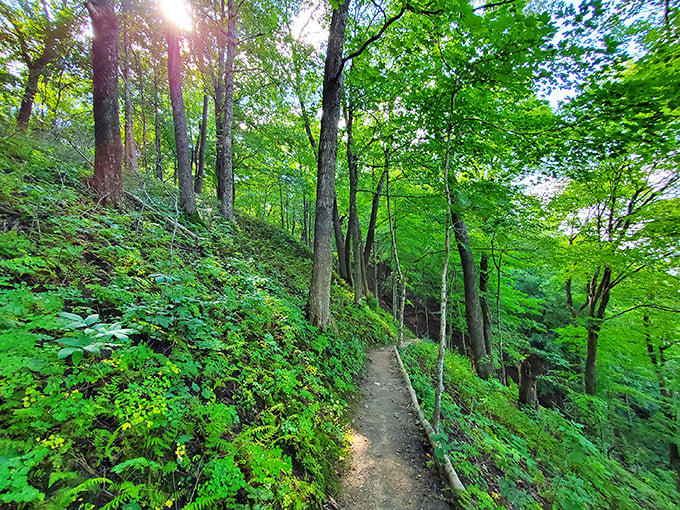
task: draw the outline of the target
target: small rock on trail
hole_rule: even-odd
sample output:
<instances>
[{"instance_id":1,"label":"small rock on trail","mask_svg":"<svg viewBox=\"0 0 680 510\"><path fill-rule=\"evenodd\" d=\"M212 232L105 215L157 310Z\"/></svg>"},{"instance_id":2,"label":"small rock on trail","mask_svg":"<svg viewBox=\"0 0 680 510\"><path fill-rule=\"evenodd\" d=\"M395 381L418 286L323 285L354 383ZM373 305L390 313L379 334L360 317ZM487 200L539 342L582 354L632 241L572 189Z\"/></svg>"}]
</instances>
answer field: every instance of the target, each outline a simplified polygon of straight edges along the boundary
<instances>
[{"instance_id":1,"label":"small rock on trail","mask_svg":"<svg viewBox=\"0 0 680 510\"><path fill-rule=\"evenodd\" d=\"M427 441L416 423L417 418L406 389L391 346L373 349L369 354L367 372L361 384L363 399L357 410L352 429L351 465L343 477L343 492L338 499L338 508L348 510L448 510L452 508L443 499L444 483L436 473L426 467L426 462L432 458L427 456L423 445Z\"/></svg>"}]
</instances>

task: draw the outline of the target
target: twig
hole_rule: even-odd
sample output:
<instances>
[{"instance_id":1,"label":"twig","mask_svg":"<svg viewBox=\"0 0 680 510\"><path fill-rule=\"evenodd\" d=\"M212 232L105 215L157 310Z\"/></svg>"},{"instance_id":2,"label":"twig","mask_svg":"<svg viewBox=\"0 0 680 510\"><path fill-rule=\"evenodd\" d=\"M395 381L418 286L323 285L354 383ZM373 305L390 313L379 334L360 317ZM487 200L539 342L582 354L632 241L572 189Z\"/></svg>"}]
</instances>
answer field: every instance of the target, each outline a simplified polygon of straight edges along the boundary
<instances>
[{"instance_id":1,"label":"twig","mask_svg":"<svg viewBox=\"0 0 680 510\"><path fill-rule=\"evenodd\" d=\"M178 230L194 240L199 241L203 241L204 239L194 233L176 221L170 218L151 207L138 197L129 192L125 191L124 193L127 198L140 206L144 207L153 213L157 217L173 228Z\"/></svg>"}]
</instances>

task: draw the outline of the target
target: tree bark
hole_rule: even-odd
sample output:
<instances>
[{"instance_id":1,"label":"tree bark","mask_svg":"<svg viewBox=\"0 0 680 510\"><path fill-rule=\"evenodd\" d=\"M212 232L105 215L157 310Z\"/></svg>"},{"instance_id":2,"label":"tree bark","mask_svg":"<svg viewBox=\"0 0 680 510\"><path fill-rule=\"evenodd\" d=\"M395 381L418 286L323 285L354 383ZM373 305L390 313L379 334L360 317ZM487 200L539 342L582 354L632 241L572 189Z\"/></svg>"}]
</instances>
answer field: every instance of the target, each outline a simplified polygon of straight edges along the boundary
<instances>
[{"instance_id":1,"label":"tree bark","mask_svg":"<svg viewBox=\"0 0 680 510\"><path fill-rule=\"evenodd\" d=\"M194 189L196 194L202 193L204 177L206 142L207 134L208 104L209 100L208 95L204 93L203 101L202 118L200 128L200 132L198 156L198 160L194 184Z\"/></svg>"},{"instance_id":2,"label":"tree bark","mask_svg":"<svg viewBox=\"0 0 680 510\"><path fill-rule=\"evenodd\" d=\"M492 339L493 335L491 321L491 314L489 305L487 300L487 296L489 276L489 260L487 254L482 254L480 258L480 271L479 280L480 304L483 321L483 329L486 352L491 356L493 351L492 344Z\"/></svg>"},{"instance_id":3,"label":"tree bark","mask_svg":"<svg viewBox=\"0 0 680 510\"><path fill-rule=\"evenodd\" d=\"M396 235L395 228L391 211L389 185L389 151L385 149L386 195L388 218L388 222L390 233L393 259L396 267L398 278L398 284L393 285L393 308L396 303L398 310L394 310L394 316L399 320L398 341L398 347L402 346L404 335L404 317L405 295L405 282L398 256L398 252L396 242ZM395 302L396 292L399 292L399 301Z\"/></svg>"},{"instance_id":4,"label":"tree bark","mask_svg":"<svg viewBox=\"0 0 680 510\"><path fill-rule=\"evenodd\" d=\"M177 173L179 192L179 206L188 218L195 219L197 214L191 167L187 125L186 114L183 98L181 78L179 44L176 28L168 26L166 33L168 45L168 70L170 98L172 104L177 161Z\"/></svg>"},{"instance_id":5,"label":"tree bark","mask_svg":"<svg viewBox=\"0 0 680 510\"><path fill-rule=\"evenodd\" d=\"M448 295L447 282L448 284L448 270L450 255L451 221L451 196L449 184L449 176L450 154L452 124L449 118L447 133L444 173L444 180L446 200L445 241L445 252L441 276L440 313L440 333L437 366L437 385L435 388L435 401L433 413L433 428L438 434L441 420L441 401L444 390L443 372L444 370L444 359L446 348L447 307ZM450 117L453 113L455 102L456 94L454 91L451 98Z\"/></svg>"},{"instance_id":6,"label":"tree bark","mask_svg":"<svg viewBox=\"0 0 680 510\"><path fill-rule=\"evenodd\" d=\"M356 202L358 187L358 157L354 149L353 132L354 110L353 100L350 92L349 103L345 112L345 117L347 129L347 146L346 150L349 173L349 186L350 190L349 211L349 224L348 228L352 238L352 243L353 261L352 265L353 275L352 279L354 290L354 302L358 304L362 301L365 280L362 268L363 255L362 242L362 238Z\"/></svg>"},{"instance_id":7,"label":"tree bark","mask_svg":"<svg viewBox=\"0 0 680 510\"><path fill-rule=\"evenodd\" d=\"M21 105L17 118L17 127L19 131L27 131L32 111L32 108L37 90L39 80L44 71L44 66L40 67L29 67L28 74Z\"/></svg>"},{"instance_id":8,"label":"tree bark","mask_svg":"<svg viewBox=\"0 0 680 510\"><path fill-rule=\"evenodd\" d=\"M370 254L372 250L375 239L375 233L380 199L385 180L386 173L384 169L379 179L378 184L374 193L372 201L371 213L366 236L366 240L364 248L364 264L367 268L369 262Z\"/></svg>"},{"instance_id":9,"label":"tree bark","mask_svg":"<svg viewBox=\"0 0 680 510\"><path fill-rule=\"evenodd\" d=\"M223 185L218 189L219 195L221 216L227 221L234 222L234 184L232 138L234 81L234 67L236 40L236 9L233 0L229 0L227 8L227 38L224 80L224 101L221 149L223 153L219 170L221 178L217 180Z\"/></svg>"},{"instance_id":10,"label":"tree bark","mask_svg":"<svg viewBox=\"0 0 680 510\"><path fill-rule=\"evenodd\" d=\"M138 175L138 166L136 146L134 135L134 125L133 116L132 95L130 79L130 51L129 30L130 0L126 0L122 2L123 17L123 73L125 114L124 119L124 134L125 138L124 155L124 168L130 175Z\"/></svg>"},{"instance_id":11,"label":"tree bark","mask_svg":"<svg viewBox=\"0 0 680 510\"><path fill-rule=\"evenodd\" d=\"M317 168L317 190L314 235L314 250L312 276L306 312L308 320L314 325L324 329L333 325L330 309L330 290L332 270L332 252L331 231L333 227L333 203L335 195L335 170L337 159L337 133L341 102L342 58L346 25L350 0L346 0L334 9L331 22L324 73L321 126Z\"/></svg>"},{"instance_id":12,"label":"tree bark","mask_svg":"<svg viewBox=\"0 0 680 510\"><path fill-rule=\"evenodd\" d=\"M333 227L338 258L338 268L340 276L346 281L350 281L349 274L345 252L345 239L342 230L342 226L337 205L337 201L334 197L333 204Z\"/></svg>"},{"instance_id":13,"label":"tree bark","mask_svg":"<svg viewBox=\"0 0 680 510\"><path fill-rule=\"evenodd\" d=\"M471 346L473 361L478 375L484 379L488 379L493 371L493 362L487 357L486 346L484 338L483 320L477 287L477 278L474 259L465 222L456 214L452 212L452 219L454 231L463 271L466 317L466 322Z\"/></svg>"},{"instance_id":14,"label":"tree bark","mask_svg":"<svg viewBox=\"0 0 680 510\"><path fill-rule=\"evenodd\" d=\"M599 270L594 275L589 285L587 291L589 306L589 315L586 327L587 331L587 352L584 378L585 384L585 392L589 395L596 395L596 362L599 334L602 321L604 317L609 300L611 287L611 268L605 265L602 276L598 283L598 276Z\"/></svg>"},{"instance_id":15,"label":"tree bark","mask_svg":"<svg viewBox=\"0 0 680 510\"><path fill-rule=\"evenodd\" d=\"M154 111L154 140L155 154L154 177L159 180L163 180L163 168L162 164L161 141L160 119L158 99L159 95L158 72L156 68L154 68L154 97L153 101Z\"/></svg>"},{"instance_id":16,"label":"tree bark","mask_svg":"<svg viewBox=\"0 0 680 510\"><path fill-rule=\"evenodd\" d=\"M93 103L95 134L95 151L94 174L92 183L101 200L116 205L123 199L122 175L122 146L120 133L118 85L118 57L119 27L111 0L94 0L85 4L92 21L93 35Z\"/></svg>"},{"instance_id":17,"label":"tree bark","mask_svg":"<svg viewBox=\"0 0 680 510\"><path fill-rule=\"evenodd\" d=\"M531 364L529 359L525 359L520 363L519 372L519 382L518 395L519 403L523 405L528 405L535 409L537 405L536 380L533 374Z\"/></svg>"}]
</instances>

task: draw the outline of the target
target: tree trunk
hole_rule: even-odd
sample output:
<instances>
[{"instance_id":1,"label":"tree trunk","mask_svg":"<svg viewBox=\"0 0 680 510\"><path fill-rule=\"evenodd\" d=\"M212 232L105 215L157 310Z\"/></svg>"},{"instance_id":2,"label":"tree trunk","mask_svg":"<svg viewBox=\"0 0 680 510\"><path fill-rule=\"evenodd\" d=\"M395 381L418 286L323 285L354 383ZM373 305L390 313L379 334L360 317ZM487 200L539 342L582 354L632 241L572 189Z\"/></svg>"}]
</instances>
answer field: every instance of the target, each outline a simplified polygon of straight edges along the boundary
<instances>
[{"instance_id":1,"label":"tree trunk","mask_svg":"<svg viewBox=\"0 0 680 510\"><path fill-rule=\"evenodd\" d=\"M441 417L441 401L444 390L443 374L444 360L446 348L447 307L448 295L447 285L448 281L448 268L450 256L451 221L451 196L449 184L449 177L450 155L452 125L450 117L452 116L457 93L453 92L451 98L446 144L444 171L444 180L446 200L445 241L445 252L441 276L440 313L440 333L437 366L437 385L435 388L435 401L433 413L433 427L435 432L439 432Z\"/></svg>"},{"instance_id":2,"label":"tree trunk","mask_svg":"<svg viewBox=\"0 0 680 510\"><path fill-rule=\"evenodd\" d=\"M404 317L405 295L405 282L398 256L395 228L391 211L389 188L389 151L385 150L386 195L388 218L392 249L392 253L395 264L398 277L398 285L393 285L393 307L396 303L398 307L398 311L394 309L395 317L398 317L399 324L398 341L398 347L402 346L404 334ZM398 303L395 302L396 294L399 290L400 297Z\"/></svg>"},{"instance_id":3,"label":"tree trunk","mask_svg":"<svg viewBox=\"0 0 680 510\"><path fill-rule=\"evenodd\" d=\"M215 103L214 101L215 110L216 155L215 164L216 189L218 200L225 194L225 188L224 177L226 173L224 169L224 110L225 82L223 78L224 74L225 58L225 50L221 45L218 51L218 70L215 85Z\"/></svg>"},{"instance_id":4,"label":"tree trunk","mask_svg":"<svg viewBox=\"0 0 680 510\"><path fill-rule=\"evenodd\" d=\"M153 102L154 108L154 136L155 154L154 175L156 179L161 180L163 179L163 168L162 164L161 141L160 119L158 99L159 95L158 72L154 67L154 98Z\"/></svg>"},{"instance_id":5,"label":"tree trunk","mask_svg":"<svg viewBox=\"0 0 680 510\"><path fill-rule=\"evenodd\" d=\"M358 157L354 150L353 132L354 106L350 91L349 103L345 112L345 117L347 129L347 149L346 149L349 174L350 200L349 201L349 224L348 228L352 238L352 243L353 261L352 268L353 272L354 302L358 304L363 297L364 283L365 278L362 269L363 254L361 233L356 202L358 186Z\"/></svg>"},{"instance_id":6,"label":"tree trunk","mask_svg":"<svg viewBox=\"0 0 680 510\"><path fill-rule=\"evenodd\" d=\"M368 266L370 254L374 244L379 204L380 199L385 180L386 173L384 169L379 179L379 181L373 196L370 218L366 236L366 240L364 250L364 262L365 266Z\"/></svg>"},{"instance_id":7,"label":"tree trunk","mask_svg":"<svg viewBox=\"0 0 680 510\"><path fill-rule=\"evenodd\" d=\"M219 194L221 216L228 221L234 221L234 184L232 138L234 81L234 68L236 37L236 9L233 0L229 0L227 10L227 45L224 80L225 84L224 91L224 113L222 129L222 147L223 153L220 170L222 187Z\"/></svg>"},{"instance_id":8,"label":"tree trunk","mask_svg":"<svg viewBox=\"0 0 680 510\"><path fill-rule=\"evenodd\" d=\"M93 102L95 133L95 155L93 185L102 201L117 204L123 199L122 177L122 146L120 132L118 90L118 59L119 27L111 0L94 0L84 4L91 18L94 37L92 49L93 61Z\"/></svg>"},{"instance_id":9,"label":"tree trunk","mask_svg":"<svg viewBox=\"0 0 680 510\"><path fill-rule=\"evenodd\" d=\"M308 227L308 202L305 193L303 189L303 216L302 221L303 219L301 238L302 242L307 246L309 246Z\"/></svg>"},{"instance_id":10,"label":"tree trunk","mask_svg":"<svg viewBox=\"0 0 680 510\"><path fill-rule=\"evenodd\" d=\"M177 158L177 174L179 190L179 205L182 211L191 219L195 219L197 214L193 184L189 147L186 114L183 98L181 78L178 36L175 28L168 25L167 29L169 90L172 105Z\"/></svg>"},{"instance_id":11,"label":"tree trunk","mask_svg":"<svg viewBox=\"0 0 680 510\"><path fill-rule=\"evenodd\" d=\"M138 175L138 166L136 146L134 135L132 96L130 77L130 51L129 30L130 0L122 1L123 17L123 73L125 114L124 119L124 134L125 138L124 155L124 168L130 175Z\"/></svg>"},{"instance_id":12,"label":"tree trunk","mask_svg":"<svg viewBox=\"0 0 680 510\"><path fill-rule=\"evenodd\" d=\"M487 254L482 254L480 260L479 290L480 294L480 304L483 321L483 328L485 347L488 356L492 356L493 351L492 344L492 339L493 335L491 321L491 314L489 305L487 299L488 284L489 276L489 260Z\"/></svg>"},{"instance_id":13,"label":"tree trunk","mask_svg":"<svg viewBox=\"0 0 680 510\"><path fill-rule=\"evenodd\" d=\"M202 193L203 184L204 178L205 158L207 131L208 109L208 105L209 99L208 95L204 93L203 102L202 119L200 127L200 132L198 156L198 161L194 183L194 189L196 194Z\"/></svg>"},{"instance_id":14,"label":"tree trunk","mask_svg":"<svg viewBox=\"0 0 680 510\"><path fill-rule=\"evenodd\" d=\"M586 326L587 332L587 352L584 378L586 395L596 395L596 362L598 342L602 320L604 317L610 296L611 274L611 268L606 265L598 285L598 278L599 268L592 279L587 289L588 301L590 304L588 321Z\"/></svg>"},{"instance_id":15,"label":"tree trunk","mask_svg":"<svg viewBox=\"0 0 680 510\"><path fill-rule=\"evenodd\" d=\"M341 102L342 59L346 25L350 0L346 0L334 9L331 22L324 73L321 126L317 165L318 169L316 207L314 235L314 250L312 276L306 312L308 320L314 325L324 329L333 325L330 309L330 290L332 270L332 252L331 231L333 227L333 203L335 195L335 170L337 158L337 133Z\"/></svg>"},{"instance_id":16,"label":"tree trunk","mask_svg":"<svg viewBox=\"0 0 680 510\"><path fill-rule=\"evenodd\" d=\"M32 111L32 108L37 90L39 80L44 71L44 67L29 67L29 71L20 109L17 118L17 127L19 131L27 131Z\"/></svg>"},{"instance_id":17,"label":"tree trunk","mask_svg":"<svg viewBox=\"0 0 680 510\"><path fill-rule=\"evenodd\" d=\"M529 359L525 359L520 363L519 372L519 382L518 395L519 403L523 405L528 405L535 409L537 405L536 380L533 374L531 364Z\"/></svg>"},{"instance_id":18,"label":"tree trunk","mask_svg":"<svg viewBox=\"0 0 680 510\"><path fill-rule=\"evenodd\" d=\"M340 276L346 281L349 281L349 273L347 265L347 260L345 254L345 240L342 231L342 226L337 205L337 200L334 198L333 205L333 225L338 261L338 268Z\"/></svg>"},{"instance_id":19,"label":"tree trunk","mask_svg":"<svg viewBox=\"0 0 680 510\"><path fill-rule=\"evenodd\" d=\"M466 318L466 322L471 346L473 362L478 375L484 379L488 379L493 370L493 364L487 355L484 337L483 320L477 287L477 278L474 260L465 222L454 212L452 218L454 232L461 261L463 272Z\"/></svg>"}]
</instances>

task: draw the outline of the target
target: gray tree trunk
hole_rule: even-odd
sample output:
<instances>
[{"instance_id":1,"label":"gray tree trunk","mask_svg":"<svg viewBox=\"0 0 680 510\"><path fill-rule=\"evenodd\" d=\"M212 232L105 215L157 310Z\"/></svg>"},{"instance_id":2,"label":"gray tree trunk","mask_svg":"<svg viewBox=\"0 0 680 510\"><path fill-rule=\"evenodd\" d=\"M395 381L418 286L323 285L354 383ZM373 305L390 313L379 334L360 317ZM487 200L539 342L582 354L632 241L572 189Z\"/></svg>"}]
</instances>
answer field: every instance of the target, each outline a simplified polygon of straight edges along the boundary
<instances>
[{"instance_id":1,"label":"gray tree trunk","mask_svg":"<svg viewBox=\"0 0 680 510\"><path fill-rule=\"evenodd\" d=\"M234 221L234 184L232 138L234 81L234 68L236 37L236 9L233 0L229 0L227 10L227 45L224 80L225 84L224 91L224 113L222 129L222 142L223 158L220 170L222 186L219 194L221 216L228 221Z\"/></svg>"},{"instance_id":2,"label":"gray tree trunk","mask_svg":"<svg viewBox=\"0 0 680 510\"><path fill-rule=\"evenodd\" d=\"M484 379L488 379L493 371L492 360L487 356L482 315L477 284L477 278L475 264L465 222L456 214L452 213L453 227L463 271L466 317L466 321L472 353L473 361L478 375Z\"/></svg>"},{"instance_id":3,"label":"gray tree trunk","mask_svg":"<svg viewBox=\"0 0 680 510\"><path fill-rule=\"evenodd\" d=\"M178 36L175 28L168 26L166 32L168 47L168 67L169 89L172 106L177 159L177 173L179 192L179 205L182 211L191 219L195 219L197 214L192 174L186 115L182 90Z\"/></svg>"},{"instance_id":4,"label":"gray tree trunk","mask_svg":"<svg viewBox=\"0 0 680 510\"><path fill-rule=\"evenodd\" d=\"M483 329L485 345L487 355L492 356L493 351L492 342L493 334L492 329L490 308L488 303L487 296L489 276L489 260L487 254L482 254L480 258L480 271L479 280L480 304L483 320Z\"/></svg>"},{"instance_id":5,"label":"gray tree trunk","mask_svg":"<svg viewBox=\"0 0 680 510\"><path fill-rule=\"evenodd\" d=\"M346 0L334 9L331 22L324 73L321 128L318 155L318 166L317 189L314 235L314 250L312 276L306 310L307 319L314 325L324 329L333 325L330 309L330 290L332 270L332 246L331 231L333 227L333 205L335 194L335 170L337 159L337 134L341 103L342 59L346 25L350 0Z\"/></svg>"},{"instance_id":6,"label":"gray tree trunk","mask_svg":"<svg viewBox=\"0 0 680 510\"><path fill-rule=\"evenodd\" d=\"M155 154L154 177L159 180L163 180L163 172L161 146L161 138L160 119L158 99L159 95L158 72L154 67L154 97L153 101L154 111L154 138Z\"/></svg>"},{"instance_id":7,"label":"gray tree trunk","mask_svg":"<svg viewBox=\"0 0 680 510\"><path fill-rule=\"evenodd\" d=\"M202 193L204 177L206 143L207 133L208 107L208 103L209 99L207 94L204 94L203 100L202 119L200 127L200 132L198 156L197 168L194 183L194 189L196 194Z\"/></svg>"},{"instance_id":8,"label":"gray tree trunk","mask_svg":"<svg viewBox=\"0 0 680 510\"><path fill-rule=\"evenodd\" d=\"M349 174L350 195L349 222L348 228L352 238L352 250L353 254L352 273L353 271L352 279L354 291L354 300L357 304L361 302L364 292L364 284L365 278L362 265L363 257L362 238L356 202L357 198L358 184L358 156L354 150L353 131L354 107L350 91L349 103L345 112L345 117L347 129L347 149L346 149Z\"/></svg>"}]
</instances>

